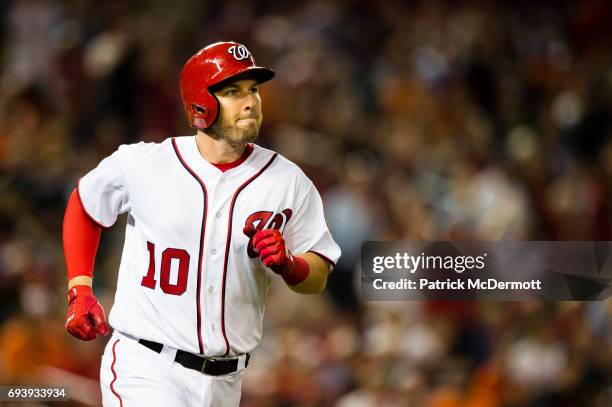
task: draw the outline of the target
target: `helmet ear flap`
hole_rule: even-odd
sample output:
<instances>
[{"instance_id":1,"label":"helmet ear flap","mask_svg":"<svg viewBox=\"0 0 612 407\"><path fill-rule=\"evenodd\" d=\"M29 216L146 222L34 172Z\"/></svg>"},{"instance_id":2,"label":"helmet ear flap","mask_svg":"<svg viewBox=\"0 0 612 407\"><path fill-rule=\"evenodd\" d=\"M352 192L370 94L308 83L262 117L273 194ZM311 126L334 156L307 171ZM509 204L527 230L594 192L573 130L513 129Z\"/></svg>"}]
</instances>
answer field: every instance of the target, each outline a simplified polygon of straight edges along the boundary
<instances>
[{"instance_id":1,"label":"helmet ear flap","mask_svg":"<svg viewBox=\"0 0 612 407\"><path fill-rule=\"evenodd\" d=\"M197 104L193 102L190 106L191 122L192 127L203 130L211 126L216 119L219 109L218 101L214 96L207 92L203 97L202 103Z\"/></svg>"},{"instance_id":2,"label":"helmet ear flap","mask_svg":"<svg viewBox=\"0 0 612 407\"><path fill-rule=\"evenodd\" d=\"M205 129L207 126L206 116L207 116L206 108L202 106L192 103L189 107L189 111L188 113L191 126L198 129Z\"/></svg>"},{"instance_id":3,"label":"helmet ear flap","mask_svg":"<svg viewBox=\"0 0 612 407\"><path fill-rule=\"evenodd\" d=\"M191 107L194 114L197 114L204 115L206 111L206 108L202 106L200 106L196 104L192 104Z\"/></svg>"}]
</instances>

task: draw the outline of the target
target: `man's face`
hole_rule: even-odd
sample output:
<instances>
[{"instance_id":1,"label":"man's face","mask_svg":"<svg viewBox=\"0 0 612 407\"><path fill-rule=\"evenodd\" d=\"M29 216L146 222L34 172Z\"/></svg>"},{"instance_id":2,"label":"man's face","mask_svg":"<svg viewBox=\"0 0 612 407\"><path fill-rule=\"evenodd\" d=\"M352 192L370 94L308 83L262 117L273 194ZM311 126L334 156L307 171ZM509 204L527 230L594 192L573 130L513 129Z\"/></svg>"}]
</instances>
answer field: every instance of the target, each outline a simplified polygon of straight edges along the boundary
<instances>
[{"instance_id":1,"label":"man's face","mask_svg":"<svg viewBox=\"0 0 612 407\"><path fill-rule=\"evenodd\" d=\"M216 121L206 132L215 138L226 140L229 144L234 145L251 142L257 139L262 120L261 100L258 89L258 84L255 80L249 79L245 79L232 82L215 91L214 93L218 100L220 106L219 115Z\"/></svg>"}]
</instances>

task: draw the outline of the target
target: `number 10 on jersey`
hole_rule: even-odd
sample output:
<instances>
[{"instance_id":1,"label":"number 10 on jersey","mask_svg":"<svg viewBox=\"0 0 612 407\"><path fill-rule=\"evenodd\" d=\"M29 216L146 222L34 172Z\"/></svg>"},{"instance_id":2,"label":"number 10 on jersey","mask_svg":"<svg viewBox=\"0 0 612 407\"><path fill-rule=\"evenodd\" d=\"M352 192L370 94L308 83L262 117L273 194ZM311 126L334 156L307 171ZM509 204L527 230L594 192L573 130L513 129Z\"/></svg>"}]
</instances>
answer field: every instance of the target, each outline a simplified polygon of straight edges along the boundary
<instances>
[{"instance_id":1,"label":"number 10 on jersey","mask_svg":"<svg viewBox=\"0 0 612 407\"><path fill-rule=\"evenodd\" d=\"M190 256L186 250L173 248L168 248L163 251L162 255L160 271L160 287L164 293L172 295L181 295L186 291L189 269ZM149 252L149 265L147 273L142 279L141 285L151 289L156 289L155 270L155 244L147 241L147 248ZM170 283L170 275L172 260L174 259L178 261L178 277L175 284Z\"/></svg>"}]
</instances>

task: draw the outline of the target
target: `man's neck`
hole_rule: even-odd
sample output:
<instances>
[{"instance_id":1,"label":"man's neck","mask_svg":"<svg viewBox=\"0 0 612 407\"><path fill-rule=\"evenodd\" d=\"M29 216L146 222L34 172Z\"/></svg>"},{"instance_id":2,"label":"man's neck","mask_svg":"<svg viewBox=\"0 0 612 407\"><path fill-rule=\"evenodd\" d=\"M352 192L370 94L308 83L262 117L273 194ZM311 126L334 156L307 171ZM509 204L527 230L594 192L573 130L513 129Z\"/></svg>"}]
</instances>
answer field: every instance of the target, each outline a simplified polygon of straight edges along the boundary
<instances>
[{"instance_id":1,"label":"man's neck","mask_svg":"<svg viewBox=\"0 0 612 407\"><path fill-rule=\"evenodd\" d=\"M246 144L244 143L233 145L222 139L214 139L199 129L196 138L196 143L199 151L202 157L209 162L214 164L234 162L240 158L245 150Z\"/></svg>"}]
</instances>

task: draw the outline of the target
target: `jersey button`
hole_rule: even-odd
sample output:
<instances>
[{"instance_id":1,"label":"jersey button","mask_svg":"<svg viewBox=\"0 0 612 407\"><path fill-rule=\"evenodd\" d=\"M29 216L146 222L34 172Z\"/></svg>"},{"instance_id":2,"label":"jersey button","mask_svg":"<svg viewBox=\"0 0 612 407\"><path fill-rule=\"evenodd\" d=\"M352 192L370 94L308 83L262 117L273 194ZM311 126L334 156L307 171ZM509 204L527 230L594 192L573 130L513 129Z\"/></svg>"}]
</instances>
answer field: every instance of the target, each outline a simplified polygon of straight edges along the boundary
<instances>
[{"instance_id":1,"label":"jersey button","mask_svg":"<svg viewBox=\"0 0 612 407\"><path fill-rule=\"evenodd\" d=\"M222 217L221 216L221 213L219 212L217 212L215 216L218 218Z\"/></svg>"},{"instance_id":2,"label":"jersey button","mask_svg":"<svg viewBox=\"0 0 612 407\"><path fill-rule=\"evenodd\" d=\"M215 292L215 288L212 286L210 286L208 290L211 294Z\"/></svg>"},{"instance_id":3,"label":"jersey button","mask_svg":"<svg viewBox=\"0 0 612 407\"><path fill-rule=\"evenodd\" d=\"M211 251L211 252L213 255L217 253L217 250L213 248Z\"/></svg>"},{"instance_id":4,"label":"jersey button","mask_svg":"<svg viewBox=\"0 0 612 407\"><path fill-rule=\"evenodd\" d=\"M226 180L222 179L219 181L221 184L225 183L225 181Z\"/></svg>"},{"instance_id":5,"label":"jersey button","mask_svg":"<svg viewBox=\"0 0 612 407\"><path fill-rule=\"evenodd\" d=\"M216 325L214 324L212 324L211 327L214 332L216 329Z\"/></svg>"}]
</instances>

